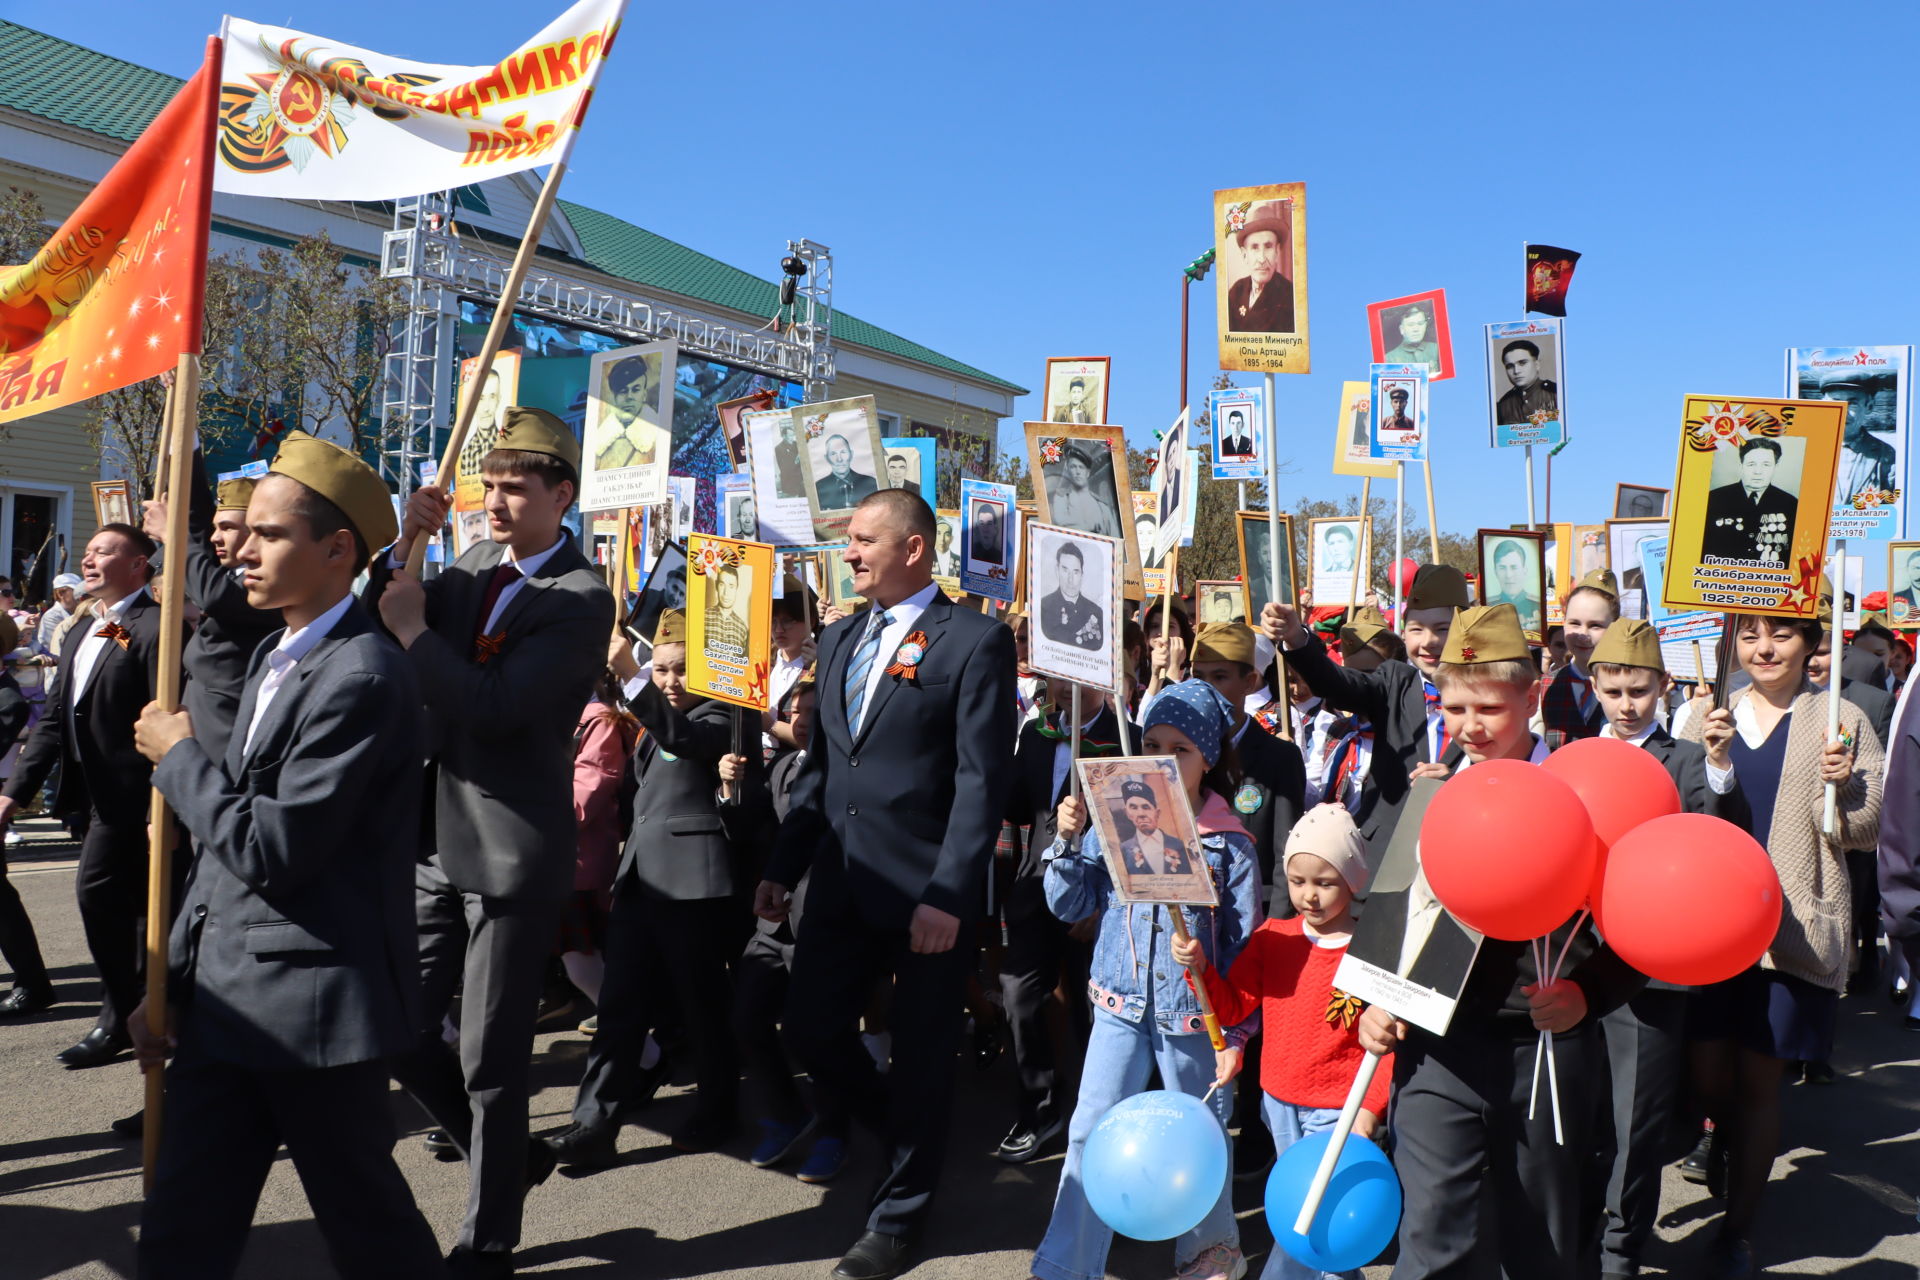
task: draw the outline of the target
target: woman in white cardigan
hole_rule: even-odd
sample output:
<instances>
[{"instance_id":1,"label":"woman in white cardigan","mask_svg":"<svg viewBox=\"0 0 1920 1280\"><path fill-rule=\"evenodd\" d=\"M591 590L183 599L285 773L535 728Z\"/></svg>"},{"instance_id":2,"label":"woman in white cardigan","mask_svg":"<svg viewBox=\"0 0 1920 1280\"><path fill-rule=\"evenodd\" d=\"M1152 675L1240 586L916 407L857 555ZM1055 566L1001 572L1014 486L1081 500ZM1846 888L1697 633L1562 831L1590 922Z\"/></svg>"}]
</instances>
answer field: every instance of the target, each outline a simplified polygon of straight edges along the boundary
<instances>
[{"instance_id":1,"label":"woman in white cardigan","mask_svg":"<svg viewBox=\"0 0 1920 1280\"><path fill-rule=\"evenodd\" d=\"M1753 809L1754 834L1765 846L1781 881L1784 904L1778 933L1759 965L1726 982L1700 989L1694 995L1689 1030L1694 1084L1716 1123L1708 1176L1711 1187L1724 1178L1726 1207L1712 1272L1716 1280L1741 1280L1756 1273L1749 1237L1780 1141L1782 1083L1787 1062L1826 1059L1831 1050L1839 996L1846 983L1851 958L1850 889L1844 849L1875 845L1881 801L1882 749L1864 715L1848 701L1840 702L1840 738L1828 741L1829 691L1815 691L1806 680L1806 666L1825 630L1823 622L1743 615L1736 623L1736 655L1753 683L1729 699L1737 732L1730 749L1737 778ZM1839 787L1834 832L1823 831L1826 784ZM1690 717L1682 735L1698 741L1705 717Z\"/></svg>"}]
</instances>

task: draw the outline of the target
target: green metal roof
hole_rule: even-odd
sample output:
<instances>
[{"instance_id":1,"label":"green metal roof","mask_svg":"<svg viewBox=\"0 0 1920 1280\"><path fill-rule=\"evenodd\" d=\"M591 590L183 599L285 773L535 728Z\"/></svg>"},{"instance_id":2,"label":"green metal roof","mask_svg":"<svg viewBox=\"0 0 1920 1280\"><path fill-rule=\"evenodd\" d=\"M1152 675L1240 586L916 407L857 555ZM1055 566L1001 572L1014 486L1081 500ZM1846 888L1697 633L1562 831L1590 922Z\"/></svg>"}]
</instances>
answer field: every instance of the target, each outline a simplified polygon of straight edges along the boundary
<instances>
[{"instance_id":1,"label":"green metal roof","mask_svg":"<svg viewBox=\"0 0 1920 1280\"><path fill-rule=\"evenodd\" d=\"M0 20L0 108L10 108L129 144L181 86L181 79L109 56L10 21ZM750 315L772 316L777 304L777 285L730 266L604 212L566 201L558 202L583 245L586 264L609 275ZM1028 390L837 310L832 319L833 341L878 351L1019 394Z\"/></svg>"}]
</instances>

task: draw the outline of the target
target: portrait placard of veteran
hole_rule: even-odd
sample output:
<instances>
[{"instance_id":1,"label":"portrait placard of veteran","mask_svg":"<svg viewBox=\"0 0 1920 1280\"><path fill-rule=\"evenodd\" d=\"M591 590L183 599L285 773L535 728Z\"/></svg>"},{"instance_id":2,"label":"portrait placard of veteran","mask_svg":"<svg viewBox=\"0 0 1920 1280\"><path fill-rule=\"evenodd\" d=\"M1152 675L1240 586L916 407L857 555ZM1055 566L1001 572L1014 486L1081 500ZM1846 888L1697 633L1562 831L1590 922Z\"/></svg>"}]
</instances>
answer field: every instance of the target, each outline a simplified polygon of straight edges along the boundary
<instances>
[{"instance_id":1,"label":"portrait placard of veteran","mask_svg":"<svg viewBox=\"0 0 1920 1280\"><path fill-rule=\"evenodd\" d=\"M1310 373L1307 315L1305 183L1286 183L1214 191L1213 197L1215 271L1220 367L1232 371L1268 373Z\"/></svg>"},{"instance_id":2,"label":"portrait placard of veteran","mask_svg":"<svg viewBox=\"0 0 1920 1280\"><path fill-rule=\"evenodd\" d=\"M1122 901L1213 905L1218 901L1201 849L1199 833L1173 758L1160 756L1078 761L1089 816L1099 829L1100 842L1115 892Z\"/></svg>"},{"instance_id":3,"label":"portrait placard of veteran","mask_svg":"<svg viewBox=\"0 0 1920 1280\"><path fill-rule=\"evenodd\" d=\"M1344 603L1365 593L1366 560L1371 553L1370 517L1312 518L1308 523L1308 542L1311 560L1310 588L1315 602Z\"/></svg>"},{"instance_id":4,"label":"portrait placard of veteran","mask_svg":"<svg viewBox=\"0 0 1920 1280\"><path fill-rule=\"evenodd\" d=\"M889 437L882 440L885 464L881 487L905 490L925 499L930 505L934 499L937 441L926 437Z\"/></svg>"},{"instance_id":5,"label":"portrait placard of veteran","mask_svg":"<svg viewBox=\"0 0 1920 1280\"><path fill-rule=\"evenodd\" d=\"M1644 519L1662 517L1668 514L1668 503L1669 491L1665 488L1616 483L1613 518L1632 519Z\"/></svg>"},{"instance_id":6,"label":"portrait placard of veteran","mask_svg":"<svg viewBox=\"0 0 1920 1280\"><path fill-rule=\"evenodd\" d=\"M1914 347L1908 346L1790 348L1786 353L1786 395L1805 400L1836 400L1848 406L1828 534L1831 539L1885 539L1902 537L1911 532L1905 513L1912 505L1903 491L1908 468Z\"/></svg>"},{"instance_id":7,"label":"portrait placard of veteran","mask_svg":"<svg viewBox=\"0 0 1920 1280\"><path fill-rule=\"evenodd\" d=\"M1018 520L1014 487L963 476L961 481L960 582L964 592L1012 604L1016 594L1015 569Z\"/></svg>"},{"instance_id":8,"label":"portrait placard of veteran","mask_svg":"<svg viewBox=\"0 0 1920 1280\"><path fill-rule=\"evenodd\" d=\"M1208 413L1212 423L1212 478L1216 480L1264 479L1267 429L1264 386L1230 388L1209 392ZM1193 447L1199 447L1204 441L1196 440Z\"/></svg>"},{"instance_id":9,"label":"portrait placard of veteran","mask_svg":"<svg viewBox=\"0 0 1920 1280\"><path fill-rule=\"evenodd\" d=\"M1529 644L1544 644L1546 537L1541 532L1495 529L1477 530L1477 560L1483 605L1511 604L1515 609Z\"/></svg>"},{"instance_id":10,"label":"portrait placard of veteran","mask_svg":"<svg viewBox=\"0 0 1920 1280\"><path fill-rule=\"evenodd\" d=\"M863 396L796 407L793 411L797 422L804 481L818 540L843 541L854 509L862 499L881 488L879 478L885 455L873 396Z\"/></svg>"},{"instance_id":11,"label":"portrait placard of veteran","mask_svg":"<svg viewBox=\"0 0 1920 1280\"><path fill-rule=\"evenodd\" d=\"M1247 613L1249 620L1257 620L1271 596L1270 535L1267 512L1236 512L1236 532ZM1290 605L1296 604L1292 517L1281 515L1280 522L1279 600Z\"/></svg>"},{"instance_id":12,"label":"portrait placard of veteran","mask_svg":"<svg viewBox=\"0 0 1920 1280\"><path fill-rule=\"evenodd\" d=\"M1028 612L1032 621L1028 665L1034 671L1095 688L1115 689L1120 673L1120 541L1095 537L1057 526L1035 522L1028 525L1026 567Z\"/></svg>"},{"instance_id":13,"label":"portrait placard of veteran","mask_svg":"<svg viewBox=\"0 0 1920 1280\"><path fill-rule=\"evenodd\" d=\"M695 533L688 544L687 658L686 685L691 692L747 708L766 710L770 702L764 655L770 652L774 551L764 544Z\"/></svg>"},{"instance_id":14,"label":"portrait placard of veteran","mask_svg":"<svg viewBox=\"0 0 1920 1280\"><path fill-rule=\"evenodd\" d=\"M1920 541L1896 541L1889 544L1889 570L1888 617L1893 627L1905 629L1920 628Z\"/></svg>"},{"instance_id":15,"label":"portrait placard of veteran","mask_svg":"<svg viewBox=\"0 0 1920 1280\"><path fill-rule=\"evenodd\" d=\"M509 408L518 402L520 355L519 351L502 351L497 353L487 374L476 382L480 357L469 357L461 362L459 406L463 408L468 395L479 396L468 436L456 460L454 512L483 510L484 495L479 463L496 445Z\"/></svg>"},{"instance_id":16,"label":"portrait placard of veteran","mask_svg":"<svg viewBox=\"0 0 1920 1280\"><path fill-rule=\"evenodd\" d=\"M1050 358L1047 362L1045 386L1046 416L1050 422L1058 424L1087 425L1105 424L1107 420L1110 360L1106 357L1075 357L1071 358Z\"/></svg>"},{"instance_id":17,"label":"portrait placard of veteran","mask_svg":"<svg viewBox=\"0 0 1920 1280\"><path fill-rule=\"evenodd\" d=\"M1242 584L1231 580L1204 580L1195 582L1194 591L1201 625L1247 622L1247 606Z\"/></svg>"},{"instance_id":18,"label":"portrait placard of veteran","mask_svg":"<svg viewBox=\"0 0 1920 1280\"><path fill-rule=\"evenodd\" d=\"M748 444L757 518L762 536L757 539L780 547L816 545L811 509L802 472L794 418L797 409L779 409L762 412L750 411L742 416Z\"/></svg>"},{"instance_id":19,"label":"portrait placard of veteran","mask_svg":"<svg viewBox=\"0 0 1920 1280\"><path fill-rule=\"evenodd\" d=\"M1427 369L1430 382L1451 378L1454 373L1453 358L1444 289L1373 303L1368 306L1373 362L1420 365Z\"/></svg>"},{"instance_id":20,"label":"portrait placard of veteran","mask_svg":"<svg viewBox=\"0 0 1920 1280\"><path fill-rule=\"evenodd\" d=\"M1135 545L1124 428L1108 425L1064 429L1047 423L1027 422L1025 429L1038 520L1080 532L1121 539L1125 547L1123 593L1130 599L1141 594L1140 549Z\"/></svg>"},{"instance_id":21,"label":"portrait placard of veteran","mask_svg":"<svg viewBox=\"0 0 1920 1280\"><path fill-rule=\"evenodd\" d=\"M1372 390L1370 381L1344 381L1342 385L1341 399L1336 424L1332 470L1335 474L1390 479L1396 474L1393 462L1371 458Z\"/></svg>"},{"instance_id":22,"label":"portrait placard of veteran","mask_svg":"<svg viewBox=\"0 0 1920 1280\"><path fill-rule=\"evenodd\" d=\"M677 342L672 339L594 354L590 360L584 434L581 510L589 512L655 504L666 500L668 468L671 460L674 371L677 360Z\"/></svg>"},{"instance_id":23,"label":"portrait placard of veteran","mask_svg":"<svg viewBox=\"0 0 1920 1280\"><path fill-rule=\"evenodd\" d=\"M1494 448L1560 444L1566 437L1564 395L1562 375L1562 334L1560 321L1540 318L1485 325L1490 414L1490 443Z\"/></svg>"}]
</instances>

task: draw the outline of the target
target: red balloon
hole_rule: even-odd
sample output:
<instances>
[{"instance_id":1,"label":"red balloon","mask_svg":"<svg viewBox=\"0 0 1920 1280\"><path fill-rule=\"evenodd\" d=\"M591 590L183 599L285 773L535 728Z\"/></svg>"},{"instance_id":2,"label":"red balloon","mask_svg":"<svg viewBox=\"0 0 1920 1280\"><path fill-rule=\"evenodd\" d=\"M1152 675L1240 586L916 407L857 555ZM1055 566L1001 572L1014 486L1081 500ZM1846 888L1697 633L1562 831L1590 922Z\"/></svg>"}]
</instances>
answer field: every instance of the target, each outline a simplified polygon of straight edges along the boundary
<instances>
[{"instance_id":1,"label":"red balloon","mask_svg":"<svg viewBox=\"0 0 1920 1280\"><path fill-rule=\"evenodd\" d=\"M1417 562L1411 558L1404 557L1390 568L1390 582L1403 597L1409 591L1418 567Z\"/></svg>"},{"instance_id":2,"label":"red balloon","mask_svg":"<svg viewBox=\"0 0 1920 1280\"><path fill-rule=\"evenodd\" d=\"M1497 760L1479 763L1447 780L1429 805L1420 830L1420 858L1431 889L1445 907L1464 924L1493 938L1524 941L1544 935L1566 922L1588 898L1595 856L1594 829L1578 794L1562 779L1525 761Z\"/></svg>"},{"instance_id":3,"label":"red balloon","mask_svg":"<svg viewBox=\"0 0 1920 1280\"><path fill-rule=\"evenodd\" d=\"M1589 891L1589 901L1597 904L1609 849L1618 839L1647 821L1681 812L1681 800L1676 786L1663 764L1645 749L1616 739L1596 737L1574 741L1552 753L1542 767L1569 784L1584 804L1593 825L1596 842L1596 864Z\"/></svg>"},{"instance_id":4,"label":"red balloon","mask_svg":"<svg viewBox=\"0 0 1920 1280\"><path fill-rule=\"evenodd\" d=\"M1676 814L1649 820L1612 845L1596 914L1607 942L1622 959L1649 977L1679 984L1702 985L1727 980L1754 964L1766 953L1778 931L1784 901L1779 880L1766 850L1740 827L1708 814Z\"/></svg>"}]
</instances>

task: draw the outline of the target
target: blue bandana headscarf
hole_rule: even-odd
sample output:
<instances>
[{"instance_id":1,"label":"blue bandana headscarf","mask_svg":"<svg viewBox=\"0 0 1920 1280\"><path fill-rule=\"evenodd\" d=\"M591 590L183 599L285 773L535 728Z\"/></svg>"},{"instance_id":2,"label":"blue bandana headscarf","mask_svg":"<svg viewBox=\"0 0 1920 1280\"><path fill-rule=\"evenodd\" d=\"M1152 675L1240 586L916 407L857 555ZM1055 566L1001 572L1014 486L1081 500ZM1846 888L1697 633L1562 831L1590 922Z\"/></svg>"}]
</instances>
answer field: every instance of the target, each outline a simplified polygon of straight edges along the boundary
<instances>
[{"instance_id":1,"label":"blue bandana headscarf","mask_svg":"<svg viewBox=\"0 0 1920 1280\"><path fill-rule=\"evenodd\" d=\"M1232 725L1231 709L1226 699L1211 685L1199 679L1189 679L1163 689L1147 707L1142 723L1142 735L1157 725L1167 724L1182 732L1196 744L1208 768L1212 768L1219 760L1223 743Z\"/></svg>"}]
</instances>

